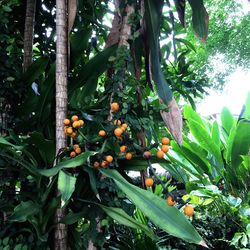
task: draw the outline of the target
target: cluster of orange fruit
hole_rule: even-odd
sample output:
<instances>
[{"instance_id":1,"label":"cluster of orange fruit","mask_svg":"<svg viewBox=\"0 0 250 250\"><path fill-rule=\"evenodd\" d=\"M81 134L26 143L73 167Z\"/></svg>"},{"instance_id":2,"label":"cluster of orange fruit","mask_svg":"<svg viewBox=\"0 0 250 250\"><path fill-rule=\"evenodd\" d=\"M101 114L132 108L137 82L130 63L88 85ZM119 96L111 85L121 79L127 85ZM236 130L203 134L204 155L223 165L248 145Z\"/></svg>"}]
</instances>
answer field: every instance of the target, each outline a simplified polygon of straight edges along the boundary
<instances>
[{"instance_id":1,"label":"cluster of orange fruit","mask_svg":"<svg viewBox=\"0 0 250 250\"><path fill-rule=\"evenodd\" d=\"M78 144L74 144L76 145L73 145L73 151L70 152L70 157L72 158L77 157L75 156L81 153L81 149L79 145Z\"/></svg>"},{"instance_id":2,"label":"cluster of orange fruit","mask_svg":"<svg viewBox=\"0 0 250 250\"><path fill-rule=\"evenodd\" d=\"M69 119L64 119L63 123L64 123L65 127L64 125L64 131L66 135L74 139L77 137L76 129L77 129L84 125L84 121L81 119L79 119L77 115L73 115L71 118L71 120Z\"/></svg>"},{"instance_id":3,"label":"cluster of orange fruit","mask_svg":"<svg viewBox=\"0 0 250 250\"><path fill-rule=\"evenodd\" d=\"M161 150L158 150L156 154L157 158L162 159L164 157L164 153L167 153L169 151L169 147L168 146L170 142L169 138L165 137L163 137L161 141L162 143Z\"/></svg>"},{"instance_id":4,"label":"cluster of orange fruit","mask_svg":"<svg viewBox=\"0 0 250 250\"><path fill-rule=\"evenodd\" d=\"M113 156L109 155L105 156L103 160L99 162L100 161L96 161L93 163L93 167L96 168L102 167L103 168L107 168L109 164L113 162Z\"/></svg>"}]
</instances>

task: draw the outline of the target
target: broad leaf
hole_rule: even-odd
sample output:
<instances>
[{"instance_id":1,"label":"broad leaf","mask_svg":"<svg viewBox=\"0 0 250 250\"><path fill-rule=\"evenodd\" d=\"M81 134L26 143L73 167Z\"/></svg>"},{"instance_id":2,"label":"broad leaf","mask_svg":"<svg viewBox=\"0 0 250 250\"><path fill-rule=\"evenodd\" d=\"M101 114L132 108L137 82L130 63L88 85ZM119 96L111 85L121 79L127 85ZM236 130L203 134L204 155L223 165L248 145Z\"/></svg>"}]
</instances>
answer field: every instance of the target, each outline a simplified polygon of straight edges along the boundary
<instances>
[{"instance_id":1,"label":"broad leaf","mask_svg":"<svg viewBox=\"0 0 250 250\"><path fill-rule=\"evenodd\" d=\"M221 115L221 120L223 129L227 132L228 136L230 133L230 131L235 122L233 116L228 108L224 107L222 110Z\"/></svg>"},{"instance_id":2,"label":"broad leaf","mask_svg":"<svg viewBox=\"0 0 250 250\"><path fill-rule=\"evenodd\" d=\"M109 216L115 220L120 224L142 231L151 238L154 239L156 239L156 237L152 231L145 225L136 220L130 216L126 213L121 208L109 207L102 205L99 204L99 205L107 214Z\"/></svg>"},{"instance_id":3,"label":"broad leaf","mask_svg":"<svg viewBox=\"0 0 250 250\"><path fill-rule=\"evenodd\" d=\"M176 207L167 206L165 200L157 196L152 193L135 186L129 183L115 170L100 170L103 174L113 179L118 187L125 193L128 197L154 224L158 226L163 230L172 235L183 239L189 242L192 242L197 244L204 245L205 243L189 221L185 217Z\"/></svg>"},{"instance_id":4,"label":"broad leaf","mask_svg":"<svg viewBox=\"0 0 250 250\"><path fill-rule=\"evenodd\" d=\"M65 202L70 199L71 196L75 189L76 177L66 173L65 172L61 170L59 173L58 182L58 190L60 191L62 200Z\"/></svg>"},{"instance_id":5,"label":"broad leaf","mask_svg":"<svg viewBox=\"0 0 250 250\"><path fill-rule=\"evenodd\" d=\"M213 142L220 147L220 134L219 127L217 121L214 121L212 126L211 135Z\"/></svg>"},{"instance_id":6,"label":"broad leaf","mask_svg":"<svg viewBox=\"0 0 250 250\"><path fill-rule=\"evenodd\" d=\"M245 105L245 109L243 114L243 118L250 120L250 91L247 96L247 99Z\"/></svg>"}]
</instances>

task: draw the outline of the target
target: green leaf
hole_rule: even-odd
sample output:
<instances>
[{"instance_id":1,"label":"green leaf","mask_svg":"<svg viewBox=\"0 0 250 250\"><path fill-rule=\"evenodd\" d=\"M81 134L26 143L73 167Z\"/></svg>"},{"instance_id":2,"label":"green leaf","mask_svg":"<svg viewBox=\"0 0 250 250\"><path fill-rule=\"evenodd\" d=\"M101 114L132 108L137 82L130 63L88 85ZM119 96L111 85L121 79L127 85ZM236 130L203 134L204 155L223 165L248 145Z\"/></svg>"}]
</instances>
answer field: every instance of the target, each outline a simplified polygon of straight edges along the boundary
<instances>
[{"instance_id":1,"label":"green leaf","mask_svg":"<svg viewBox=\"0 0 250 250\"><path fill-rule=\"evenodd\" d=\"M222 109L221 116L221 120L223 129L227 132L228 136L230 133L230 131L233 126L235 122L234 118L229 109L225 107Z\"/></svg>"},{"instance_id":2,"label":"green leaf","mask_svg":"<svg viewBox=\"0 0 250 250\"><path fill-rule=\"evenodd\" d=\"M159 197L148 191L144 190L129 183L115 170L106 170L102 169L101 172L105 175L113 179L118 187L122 190L135 205L156 225L160 227L163 230L172 235L183 239L189 242L204 245L205 243L189 221L185 217L176 207L167 206L165 200Z\"/></svg>"},{"instance_id":3,"label":"green leaf","mask_svg":"<svg viewBox=\"0 0 250 250\"><path fill-rule=\"evenodd\" d=\"M146 27L147 39L149 42L149 52L151 64L152 77L154 81L158 95L163 102L167 105L172 99L172 93L166 80L161 68L159 54L159 46L160 24L162 14L163 0L153 1L155 0L145 0L145 15Z\"/></svg>"},{"instance_id":4,"label":"green leaf","mask_svg":"<svg viewBox=\"0 0 250 250\"><path fill-rule=\"evenodd\" d=\"M175 40L186 45L187 47L191 49L195 52L196 52L196 48L195 47L192 43L185 39L179 38L175 38Z\"/></svg>"},{"instance_id":5,"label":"green leaf","mask_svg":"<svg viewBox=\"0 0 250 250\"><path fill-rule=\"evenodd\" d=\"M61 170L59 173L58 182L58 190L60 191L62 200L65 202L69 200L71 196L75 189L76 177L66 173L65 172Z\"/></svg>"},{"instance_id":6,"label":"green leaf","mask_svg":"<svg viewBox=\"0 0 250 250\"><path fill-rule=\"evenodd\" d=\"M214 143L220 148L220 134L219 127L217 121L214 121L212 127L211 136Z\"/></svg>"},{"instance_id":7,"label":"green leaf","mask_svg":"<svg viewBox=\"0 0 250 250\"><path fill-rule=\"evenodd\" d=\"M202 147L212 154L213 157L217 160L218 164L215 166L220 168L223 167L223 163L219 146L213 141L208 132L206 128L199 123L191 119L189 119L188 122L188 126L192 134Z\"/></svg>"},{"instance_id":8,"label":"green leaf","mask_svg":"<svg viewBox=\"0 0 250 250\"><path fill-rule=\"evenodd\" d=\"M0 137L0 147L1 145L6 146L14 146L12 147L16 146L6 140L4 137Z\"/></svg>"},{"instance_id":9,"label":"green leaf","mask_svg":"<svg viewBox=\"0 0 250 250\"><path fill-rule=\"evenodd\" d=\"M195 34L201 41L205 42L207 38L208 34L208 21L209 19L208 14L204 6L203 1L204 0L188 0L191 6L192 10L192 21L193 27Z\"/></svg>"},{"instance_id":10,"label":"green leaf","mask_svg":"<svg viewBox=\"0 0 250 250\"><path fill-rule=\"evenodd\" d=\"M95 154L95 152L89 151L82 153L73 159L65 160L61 162L54 167L50 169L39 169L37 170L40 174L48 177L56 175L61 169L68 168L74 168L82 165L87 161L90 156Z\"/></svg>"},{"instance_id":11,"label":"green leaf","mask_svg":"<svg viewBox=\"0 0 250 250\"><path fill-rule=\"evenodd\" d=\"M38 213L40 209L40 207L32 201L28 201L24 202L22 201L19 205L15 207L13 214L10 216L9 220L14 221L23 222L30 218L32 216Z\"/></svg>"},{"instance_id":12,"label":"green leaf","mask_svg":"<svg viewBox=\"0 0 250 250\"><path fill-rule=\"evenodd\" d=\"M61 223L68 225L69 225L73 224L77 222L86 215L86 214L85 210L84 212L74 213L71 212L66 215L61 221Z\"/></svg>"},{"instance_id":13,"label":"green leaf","mask_svg":"<svg viewBox=\"0 0 250 250\"><path fill-rule=\"evenodd\" d=\"M98 193L96 182L96 178L95 174L94 169L93 169L89 167L85 167L83 170L88 173L90 181L90 185L93 192L97 195Z\"/></svg>"},{"instance_id":14,"label":"green leaf","mask_svg":"<svg viewBox=\"0 0 250 250\"><path fill-rule=\"evenodd\" d=\"M184 118L188 120L191 119L204 126L205 128L205 125L202 119L198 113L194 111L192 107L188 105L187 104L184 108L183 115L184 113Z\"/></svg>"},{"instance_id":15,"label":"green leaf","mask_svg":"<svg viewBox=\"0 0 250 250\"><path fill-rule=\"evenodd\" d=\"M234 138L232 145L231 160L232 166L233 168L237 168L240 164L242 161L241 155L247 155L250 149L250 122L249 122L245 120L241 120L237 125Z\"/></svg>"},{"instance_id":16,"label":"green leaf","mask_svg":"<svg viewBox=\"0 0 250 250\"><path fill-rule=\"evenodd\" d=\"M233 239L231 241L230 245L238 245L238 243L242 236L242 233L237 232L236 234L235 232Z\"/></svg>"},{"instance_id":17,"label":"green leaf","mask_svg":"<svg viewBox=\"0 0 250 250\"><path fill-rule=\"evenodd\" d=\"M126 213L121 208L109 207L102 205L99 204L99 205L107 214L109 216L115 220L119 223L126 226L142 231L151 238L155 240L156 238L152 230L151 230L145 225L136 220L130 216Z\"/></svg>"},{"instance_id":18,"label":"green leaf","mask_svg":"<svg viewBox=\"0 0 250 250\"><path fill-rule=\"evenodd\" d=\"M250 119L250 91L247 96L247 99L245 105L245 110L243 116L245 119Z\"/></svg>"}]
</instances>

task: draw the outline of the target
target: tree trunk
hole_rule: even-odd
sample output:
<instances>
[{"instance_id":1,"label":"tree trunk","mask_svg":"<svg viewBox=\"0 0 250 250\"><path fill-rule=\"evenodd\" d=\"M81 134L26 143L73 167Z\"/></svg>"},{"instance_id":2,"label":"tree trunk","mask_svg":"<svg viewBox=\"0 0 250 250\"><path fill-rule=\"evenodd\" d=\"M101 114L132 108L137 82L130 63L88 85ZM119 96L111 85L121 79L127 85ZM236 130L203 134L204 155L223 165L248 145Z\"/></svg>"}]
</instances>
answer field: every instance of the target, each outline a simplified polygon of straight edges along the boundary
<instances>
[{"instance_id":1,"label":"tree trunk","mask_svg":"<svg viewBox=\"0 0 250 250\"><path fill-rule=\"evenodd\" d=\"M58 154L62 148L66 148L66 137L64 133L63 125L63 121L67 114L67 73L68 69L67 64L67 46L68 48L67 39L68 35L67 22L67 7L66 0L56 0L56 33L57 37L56 44L56 153ZM55 233L55 250L61 250L68 249L67 225L59 223L66 213L66 208L58 208L56 212L55 219L56 224ZM59 195L58 190L56 195Z\"/></svg>"},{"instance_id":2,"label":"tree trunk","mask_svg":"<svg viewBox=\"0 0 250 250\"><path fill-rule=\"evenodd\" d=\"M25 23L24 38L24 46L23 65L23 71L25 72L29 66L32 62L32 54L33 40L34 32L35 14L36 4L36 0L27 0L26 11Z\"/></svg>"}]
</instances>

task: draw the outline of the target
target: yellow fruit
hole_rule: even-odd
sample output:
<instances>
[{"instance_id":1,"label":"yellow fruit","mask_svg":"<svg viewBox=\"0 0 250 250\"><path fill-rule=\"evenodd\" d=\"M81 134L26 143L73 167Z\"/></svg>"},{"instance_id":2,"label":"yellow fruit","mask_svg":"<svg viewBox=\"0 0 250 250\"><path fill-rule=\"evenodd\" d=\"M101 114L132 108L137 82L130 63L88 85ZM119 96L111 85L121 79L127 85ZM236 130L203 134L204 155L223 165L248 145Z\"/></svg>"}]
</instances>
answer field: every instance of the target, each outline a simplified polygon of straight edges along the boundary
<instances>
[{"instance_id":1,"label":"yellow fruit","mask_svg":"<svg viewBox=\"0 0 250 250\"><path fill-rule=\"evenodd\" d=\"M121 146L120 147L120 153L125 153L127 150L127 146L123 145Z\"/></svg>"},{"instance_id":2,"label":"yellow fruit","mask_svg":"<svg viewBox=\"0 0 250 250\"><path fill-rule=\"evenodd\" d=\"M117 112L119 109L119 104L116 102L112 103L111 104L111 109L113 112Z\"/></svg>"},{"instance_id":3,"label":"yellow fruit","mask_svg":"<svg viewBox=\"0 0 250 250\"><path fill-rule=\"evenodd\" d=\"M79 146L80 145L77 144L73 145L73 149L76 150L76 148L79 148Z\"/></svg>"},{"instance_id":4,"label":"yellow fruit","mask_svg":"<svg viewBox=\"0 0 250 250\"><path fill-rule=\"evenodd\" d=\"M78 116L77 115L73 115L71 118L72 121L75 122L73 121L78 121Z\"/></svg>"},{"instance_id":5,"label":"yellow fruit","mask_svg":"<svg viewBox=\"0 0 250 250\"><path fill-rule=\"evenodd\" d=\"M72 127L70 127L66 129L66 133L69 135L70 135L74 132L73 131Z\"/></svg>"},{"instance_id":6,"label":"yellow fruit","mask_svg":"<svg viewBox=\"0 0 250 250\"><path fill-rule=\"evenodd\" d=\"M189 205L186 205L184 209L184 214L188 216L189 217L190 217L194 214L194 210L193 206Z\"/></svg>"},{"instance_id":7,"label":"yellow fruit","mask_svg":"<svg viewBox=\"0 0 250 250\"><path fill-rule=\"evenodd\" d=\"M99 136L104 137L106 136L106 132L104 130L100 130L99 132Z\"/></svg>"},{"instance_id":8,"label":"yellow fruit","mask_svg":"<svg viewBox=\"0 0 250 250\"><path fill-rule=\"evenodd\" d=\"M93 163L94 168L98 168L100 165L100 163L96 161L95 160L94 165Z\"/></svg>"},{"instance_id":9,"label":"yellow fruit","mask_svg":"<svg viewBox=\"0 0 250 250\"><path fill-rule=\"evenodd\" d=\"M102 161L101 163L101 167L106 168L108 163L107 161Z\"/></svg>"},{"instance_id":10,"label":"yellow fruit","mask_svg":"<svg viewBox=\"0 0 250 250\"><path fill-rule=\"evenodd\" d=\"M163 137L162 140L162 144L164 145L168 145L170 141L167 137Z\"/></svg>"},{"instance_id":11,"label":"yellow fruit","mask_svg":"<svg viewBox=\"0 0 250 250\"><path fill-rule=\"evenodd\" d=\"M146 177L145 182L146 187L150 187L153 186L154 182L152 178L147 178Z\"/></svg>"},{"instance_id":12,"label":"yellow fruit","mask_svg":"<svg viewBox=\"0 0 250 250\"><path fill-rule=\"evenodd\" d=\"M64 119L64 123L63 121L64 125L69 125L70 124L70 120L68 119Z\"/></svg>"},{"instance_id":13,"label":"yellow fruit","mask_svg":"<svg viewBox=\"0 0 250 250\"><path fill-rule=\"evenodd\" d=\"M81 147L80 149L79 147L75 149L76 154L80 154L81 152Z\"/></svg>"},{"instance_id":14,"label":"yellow fruit","mask_svg":"<svg viewBox=\"0 0 250 250\"><path fill-rule=\"evenodd\" d=\"M109 156L105 156L107 157L105 158L107 162L111 163L113 161L113 157L111 155L107 155Z\"/></svg>"},{"instance_id":15,"label":"yellow fruit","mask_svg":"<svg viewBox=\"0 0 250 250\"><path fill-rule=\"evenodd\" d=\"M171 196L168 196L166 200L166 203L170 206L174 206L176 204L176 200L175 202Z\"/></svg>"},{"instance_id":16,"label":"yellow fruit","mask_svg":"<svg viewBox=\"0 0 250 250\"><path fill-rule=\"evenodd\" d=\"M73 158L77 155L76 154L73 150L70 154L70 157Z\"/></svg>"},{"instance_id":17,"label":"yellow fruit","mask_svg":"<svg viewBox=\"0 0 250 250\"><path fill-rule=\"evenodd\" d=\"M162 150L158 150L156 156L158 157L156 158L162 159L164 156L164 152Z\"/></svg>"},{"instance_id":18,"label":"yellow fruit","mask_svg":"<svg viewBox=\"0 0 250 250\"><path fill-rule=\"evenodd\" d=\"M162 145L161 150L165 153L166 153L170 150L169 149L167 145Z\"/></svg>"},{"instance_id":19,"label":"yellow fruit","mask_svg":"<svg viewBox=\"0 0 250 250\"><path fill-rule=\"evenodd\" d=\"M113 124L119 126L121 125L121 121L116 119L117 120L114 120Z\"/></svg>"},{"instance_id":20,"label":"yellow fruit","mask_svg":"<svg viewBox=\"0 0 250 250\"><path fill-rule=\"evenodd\" d=\"M78 121L74 121L72 125L74 128L79 128L81 125L82 124Z\"/></svg>"},{"instance_id":21,"label":"yellow fruit","mask_svg":"<svg viewBox=\"0 0 250 250\"><path fill-rule=\"evenodd\" d=\"M127 160L131 160L132 158L132 153L128 152L125 156L125 157Z\"/></svg>"},{"instance_id":22,"label":"yellow fruit","mask_svg":"<svg viewBox=\"0 0 250 250\"><path fill-rule=\"evenodd\" d=\"M80 126L83 126L84 125L84 121L83 120L79 120Z\"/></svg>"},{"instance_id":23,"label":"yellow fruit","mask_svg":"<svg viewBox=\"0 0 250 250\"><path fill-rule=\"evenodd\" d=\"M124 123L121 125L125 130L128 128L128 124Z\"/></svg>"},{"instance_id":24,"label":"yellow fruit","mask_svg":"<svg viewBox=\"0 0 250 250\"><path fill-rule=\"evenodd\" d=\"M121 128L116 128L114 131L114 133L116 137L120 137L122 135L123 131Z\"/></svg>"},{"instance_id":25,"label":"yellow fruit","mask_svg":"<svg viewBox=\"0 0 250 250\"><path fill-rule=\"evenodd\" d=\"M143 157L146 159L149 159L151 156L151 152L150 151L146 151L143 153Z\"/></svg>"}]
</instances>

